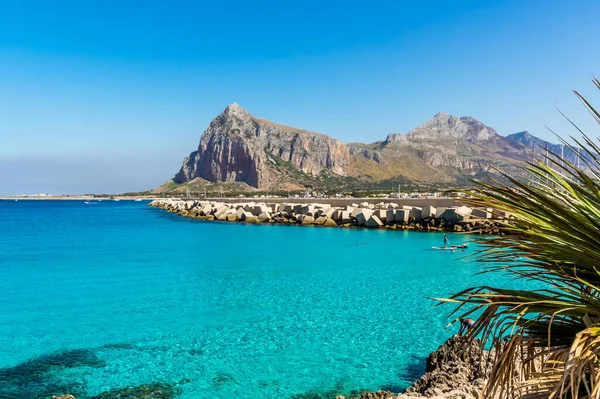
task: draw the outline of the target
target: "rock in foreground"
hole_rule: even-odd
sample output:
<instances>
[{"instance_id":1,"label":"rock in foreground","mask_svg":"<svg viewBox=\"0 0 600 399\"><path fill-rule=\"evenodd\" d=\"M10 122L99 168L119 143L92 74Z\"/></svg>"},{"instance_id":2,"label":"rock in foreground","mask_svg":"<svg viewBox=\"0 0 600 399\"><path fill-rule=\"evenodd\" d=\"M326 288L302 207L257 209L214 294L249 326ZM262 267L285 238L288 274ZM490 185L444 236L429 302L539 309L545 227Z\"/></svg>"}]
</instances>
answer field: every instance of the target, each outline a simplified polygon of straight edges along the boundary
<instances>
[{"instance_id":1,"label":"rock in foreground","mask_svg":"<svg viewBox=\"0 0 600 399\"><path fill-rule=\"evenodd\" d=\"M486 377L491 369L490 355L488 351L484 350L480 341L470 339L464 336L454 335L427 358L426 374L414 382L412 386L407 389L405 393L395 395L390 392L383 391L373 392L365 392L351 399L386 399L390 398L411 399L427 398L432 399L479 399L484 386ZM347 399L341 395L336 399Z\"/></svg>"}]
</instances>

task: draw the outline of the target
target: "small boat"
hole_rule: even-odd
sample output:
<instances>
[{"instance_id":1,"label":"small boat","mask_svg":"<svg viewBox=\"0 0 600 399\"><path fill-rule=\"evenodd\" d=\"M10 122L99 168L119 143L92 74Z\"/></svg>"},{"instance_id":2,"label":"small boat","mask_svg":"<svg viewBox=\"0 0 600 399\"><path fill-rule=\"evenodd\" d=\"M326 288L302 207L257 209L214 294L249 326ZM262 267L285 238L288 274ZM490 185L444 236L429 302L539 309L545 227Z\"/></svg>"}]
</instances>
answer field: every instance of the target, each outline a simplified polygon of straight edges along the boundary
<instances>
[{"instance_id":1,"label":"small boat","mask_svg":"<svg viewBox=\"0 0 600 399\"><path fill-rule=\"evenodd\" d=\"M117 202L121 200L117 198L113 200L116 201L117 201Z\"/></svg>"},{"instance_id":2,"label":"small boat","mask_svg":"<svg viewBox=\"0 0 600 399\"><path fill-rule=\"evenodd\" d=\"M84 204L90 204L90 202L88 201L84 201Z\"/></svg>"},{"instance_id":3,"label":"small boat","mask_svg":"<svg viewBox=\"0 0 600 399\"><path fill-rule=\"evenodd\" d=\"M454 251L458 248L454 247L446 247L446 248L434 246L430 248L433 250L441 250L450 251Z\"/></svg>"},{"instance_id":4,"label":"small boat","mask_svg":"<svg viewBox=\"0 0 600 399\"><path fill-rule=\"evenodd\" d=\"M133 200L136 202L141 202L142 200L143 199L138 199L140 198Z\"/></svg>"},{"instance_id":5,"label":"small boat","mask_svg":"<svg viewBox=\"0 0 600 399\"><path fill-rule=\"evenodd\" d=\"M467 249L468 247L468 245L466 244L462 244L458 245L451 245L452 248L461 249Z\"/></svg>"}]
</instances>

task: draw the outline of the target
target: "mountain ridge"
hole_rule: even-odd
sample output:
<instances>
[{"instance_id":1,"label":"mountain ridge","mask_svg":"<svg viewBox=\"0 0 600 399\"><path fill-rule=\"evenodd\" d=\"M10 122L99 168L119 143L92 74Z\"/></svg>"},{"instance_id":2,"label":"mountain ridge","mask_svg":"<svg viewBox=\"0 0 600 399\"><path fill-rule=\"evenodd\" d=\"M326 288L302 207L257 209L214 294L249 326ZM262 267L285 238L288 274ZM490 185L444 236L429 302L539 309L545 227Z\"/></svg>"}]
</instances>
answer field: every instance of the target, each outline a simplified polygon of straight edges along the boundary
<instances>
[{"instance_id":1,"label":"mountain ridge","mask_svg":"<svg viewBox=\"0 0 600 399\"><path fill-rule=\"evenodd\" d=\"M491 166L511 171L516 170L515 163L533 159L528 145L528 140L544 141L532 135L517 133L503 137L492 128L469 116L458 117L444 112L437 113L433 118L404 134L388 134L385 140L369 143L344 143L327 135L284 125L253 116L235 102L227 106L222 113L212 120L201 136L198 149L185 158L182 167L172 180L158 190L167 191L191 185L195 188L218 185L236 186L236 190L290 190L312 188L346 190L363 187L382 188L394 187L398 184L415 185L449 185L464 186L468 180L492 171Z\"/></svg>"}]
</instances>

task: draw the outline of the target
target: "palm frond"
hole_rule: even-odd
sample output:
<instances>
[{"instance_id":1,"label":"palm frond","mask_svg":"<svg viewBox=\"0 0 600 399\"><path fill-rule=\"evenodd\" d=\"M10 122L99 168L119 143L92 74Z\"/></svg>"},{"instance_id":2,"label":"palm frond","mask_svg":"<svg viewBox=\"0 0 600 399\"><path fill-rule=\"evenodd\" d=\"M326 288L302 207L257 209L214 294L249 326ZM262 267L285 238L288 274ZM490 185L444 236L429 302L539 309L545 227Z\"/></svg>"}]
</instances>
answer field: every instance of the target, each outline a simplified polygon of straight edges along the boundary
<instances>
[{"instance_id":1,"label":"palm frond","mask_svg":"<svg viewBox=\"0 0 600 399\"><path fill-rule=\"evenodd\" d=\"M507 184L494 180L479 183L467 203L474 206L490 207L510 213L513 217L502 224L505 235L490 239L480 239L481 247L474 256L484 265L483 273L502 273L519 280L527 288L515 289L485 286L466 289L440 301L457 305L451 316L457 319L469 316L477 319L472 334L493 346L495 352L493 368L484 392L485 397L507 399L600 398L600 146L584 134L582 140L571 139L576 147L561 139L562 144L578 157L581 168L553 153L522 166L529 179L524 181L497 170ZM596 121L600 124L600 114L580 93L574 92ZM593 78L593 83L600 90L600 80Z\"/></svg>"}]
</instances>

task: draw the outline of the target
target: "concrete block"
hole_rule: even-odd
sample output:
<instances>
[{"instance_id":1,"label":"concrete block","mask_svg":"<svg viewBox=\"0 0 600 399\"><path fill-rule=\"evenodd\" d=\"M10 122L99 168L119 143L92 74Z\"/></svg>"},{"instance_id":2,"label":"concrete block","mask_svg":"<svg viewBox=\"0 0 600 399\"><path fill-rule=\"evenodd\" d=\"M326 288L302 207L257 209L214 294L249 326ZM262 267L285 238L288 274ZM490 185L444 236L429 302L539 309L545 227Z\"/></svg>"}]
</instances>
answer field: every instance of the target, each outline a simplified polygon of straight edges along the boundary
<instances>
[{"instance_id":1,"label":"concrete block","mask_svg":"<svg viewBox=\"0 0 600 399\"><path fill-rule=\"evenodd\" d=\"M213 214L218 220L219 216L226 214L224 213L229 210L229 207L224 205L220 205L222 206L217 207L214 212Z\"/></svg>"},{"instance_id":2,"label":"concrete block","mask_svg":"<svg viewBox=\"0 0 600 399\"><path fill-rule=\"evenodd\" d=\"M441 215L446 211L447 207L437 207L436 209L436 213L435 217L437 218L441 218Z\"/></svg>"},{"instance_id":3,"label":"concrete block","mask_svg":"<svg viewBox=\"0 0 600 399\"><path fill-rule=\"evenodd\" d=\"M378 219L384 223L386 222L387 218L387 210L385 209L378 209L374 211L373 215L377 217Z\"/></svg>"},{"instance_id":4,"label":"concrete block","mask_svg":"<svg viewBox=\"0 0 600 399\"><path fill-rule=\"evenodd\" d=\"M373 215L366 221L365 226L371 228L378 228L383 226L383 224L382 222L377 216Z\"/></svg>"},{"instance_id":5,"label":"concrete block","mask_svg":"<svg viewBox=\"0 0 600 399\"><path fill-rule=\"evenodd\" d=\"M238 220L242 220L242 217L245 212L243 208L244 207L241 207L237 209L235 214Z\"/></svg>"},{"instance_id":6,"label":"concrete block","mask_svg":"<svg viewBox=\"0 0 600 399\"><path fill-rule=\"evenodd\" d=\"M306 215L310 212L314 215L315 209L314 205L305 205L303 206L302 206L299 213Z\"/></svg>"},{"instance_id":7,"label":"concrete block","mask_svg":"<svg viewBox=\"0 0 600 399\"><path fill-rule=\"evenodd\" d=\"M352 223L352 217L350 212L348 211L342 211L340 217L339 222L342 224Z\"/></svg>"},{"instance_id":8,"label":"concrete block","mask_svg":"<svg viewBox=\"0 0 600 399\"><path fill-rule=\"evenodd\" d=\"M468 216L472 214L472 208L465 206L461 206L457 208L456 207L456 212L462 215Z\"/></svg>"},{"instance_id":9,"label":"concrete block","mask_svg":"<svg viewBox=\"0 0 600 399\"><path fill-rule=\"evenodd\" d=\"M479 209L477 208L472 210L472 216L479 218L491 219L492 215L492 209L490 208L483 208Z\"/></svg>"},{"instance_id":10,"label":"concrete block","mask_svg":"<svg viewBox=\"0 0 600 399\"><path fill-rule=\"evenodd\" d=\"M358 214L364 211L366 209L364 208L354 208L352 212L351 211L351 216L354 218L356 218Z\"/></svg>"},{"instance_id":11,"label":"concrete block","mask_svg":"<svg viewBox=\"0 0 600 399\"><path fill-rule=\"evenodd\" d=\"M422 207L422 218L425 218L436 217L436 208L430 205L429 205Z\"/></svg>"},{"instance_id":12,"label":"concrete block","mask_svg":"<svg viewBox=\"0 0 600 399\"><path fill-rule=\"evenodd\" d=\"M321 210L320 215L320 216L324 216L330 219L335 211L335 209L330 207L329 208L325 208Z\"/></svg>"},{"instance_id":13,"label":"concrete block","mask_svg":"<svg viewBox=\"0 0 600 399\"><path fill-rule=\"evenodd\" d=\"M507 219L511 217L512 217L512 213L508 212L502 210L494 209L492 213L492 217L502 219Z\"/></svg>"},{"instance_id":14,"label":"concrete block","mask_svg":"<svg viewBox=\"0 0 600 399\"><path fill-rule=\"evenodd\" d=\"M271 220L271 215L267 212L261 212L257 217L258 221L262 222L266 222L270 220Z\"/></svg>"},{"instance_id":15,"label":"concrete block","mask_svg":"<svg viewBox=\"0 0 600 399\"><path fill-rule=\"evenodd\" d=\"M327 218L327 219L324 224L324 226L329 227L337 227L337 223L333 220L331 218Z\"/></svg>"},{"instance_id":16,"label":"concrete block","mask_svg":"<svg viewBox=\"0 0 600 399\"><path fill-rule=\"evenodd\" d=\"M390 223L395 221L395 216L396 210L394 209L390 209L386 210L386 217L385 219L386 223Z\"/></svg>"},{"instance_id":17,"label":"concrete block","mask_svg":"<svg viewBox=\"0 0 600 399\"><path fill-rule=\"evenodd\" d=\"M412 208L410 211L409 218L412 220L416 221L420 221L422 218L422 209L418 207L412 207Z\"/></svg>"},{"instance_id":18,"label":"concrete block","mask_svg":"<svg viewBox=\"0 0 600 399\"><path fill-rule=\"evenodd\" d=\"M294 209L294 205L292 204L281 204L279 207L279 211L285 212L289 214L290 213L292 213Z\"/></svg>"},{"instance_id":19,"label":"concrete block","mask_svg":"<svg viewBox=\"0 0 600 399\"><path fill-rule=\"evenodd\" d=\"M468 214L461 213L459 212L460 208L447 208L440 216L439 218L443 219L447 222L451 222L468 221L470 217L470 213Z\"/></svg>"},{"instance_id":20,"label":"concrete block","mask_svg":"<svg viewBox=\"0 0 600 399\"><path fill-rule=\"evenodd\" d=\"M399 223L408 222L410 214L410 210L406 209L397 209L396 208L395 213L394 221Z\"/></svg>"},{"instance_id":21,"label":"concrete block","mask_svg":"<svg viewBox=\"0 0 600 399\"><path fill-rule=\"evenodd\" d=\"M304 216L302 219L301 223L305 225L308 224L312 224L316 221L315 220L313 217L309 216Z\"/></svg>"},{"instance_id":22,"label":"concrete block","mask_svg":"<svg viewBox=\"0 0 600 399\"><path fill-rule=\"evenodd\" d=\"M343 211L339 209L338 209L334 211L331 217L333 220L338 221L342 218L341 217Z\"/></svg>"},{"instance_id":23,"label":"concrete block","mask_svg":"<svg viewBox=\"0 0 600 399\"><path fill-rule=\"evenodd\" d=\"M318 225L322 225L326 222L328 218L325 216L321 216L315 219L314 224Z\"/></svg>"},{"instance_id":24,"label":"concrete block","mask_svg":"<svg viewBox=\"0 0 600 399\"><path fill-rule=\"evenodd\" d=\"M256 219L254 215L250 212L246 211L244 211L240 219L240 220L244 221L248 221L254 219Z\"/></svg>"},{"instance_id":25,"label":"concrete block","mask_svg":"<svg viewBox=\"0 0 600 399\"><path fill-rule=\"evenodd\" d=\"M371 216L372 216L373 213L374 212L369 209L363 209L362 212L361 212L356 215L356 220L357 218L358 225L364 225Z\"/></svg>"}]
</instances>

